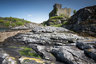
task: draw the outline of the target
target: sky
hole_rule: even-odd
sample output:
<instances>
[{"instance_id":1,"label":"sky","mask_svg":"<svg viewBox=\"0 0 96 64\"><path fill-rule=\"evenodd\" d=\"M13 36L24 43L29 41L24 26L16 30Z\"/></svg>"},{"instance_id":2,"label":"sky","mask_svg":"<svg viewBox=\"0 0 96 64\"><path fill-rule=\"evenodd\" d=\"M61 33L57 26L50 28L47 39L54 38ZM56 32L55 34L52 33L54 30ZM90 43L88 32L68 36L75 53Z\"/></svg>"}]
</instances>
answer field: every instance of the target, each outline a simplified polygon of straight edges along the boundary
<instances>
[{"instance_id":1,"label":"sky","mask_svg":"<svg viewBox=\"0 0 96 64\"><path fill-rule=\"evenodd\" d=\"M81 8L83 8L87 6L89 6L96 5L96 0L0 0L0 17L14 17L23 19L37 23L40 23L44 21L48 20L49 16L49 14L52 10L53 9L53 5L56 3L62 4L63 9L64 7L71 8L73 11L74 9L79 10Z\"/></svg>"}]
</instances>

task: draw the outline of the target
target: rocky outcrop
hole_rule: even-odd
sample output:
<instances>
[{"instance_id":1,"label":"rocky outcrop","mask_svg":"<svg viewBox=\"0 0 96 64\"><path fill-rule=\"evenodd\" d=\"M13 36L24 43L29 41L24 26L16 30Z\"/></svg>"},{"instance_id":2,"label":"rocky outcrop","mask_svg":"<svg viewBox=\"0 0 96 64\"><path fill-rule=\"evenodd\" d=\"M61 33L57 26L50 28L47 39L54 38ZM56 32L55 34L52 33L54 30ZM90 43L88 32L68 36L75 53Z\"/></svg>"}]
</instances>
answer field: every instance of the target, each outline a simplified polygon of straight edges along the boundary
<instances>
[{"instance_id":1,"label":"rocky outcrop","mask_svg":"<svg viewBox=\"0 0 96 64\"><path fill-rule=\"evenodd\" d=\"M11 41L16 42L20 44L26 44L26 45L30 43L30 44L33 43L31 44L36 44L47 45L45 44L50 45L64 45L64 44L69 42L72 43L77 41L75 40L83 40L84 38L85 37L81 37L75 34L70 33L70 31L64 28L52 27L34 27L36 28L32 29L32 31L28 33L24 34L18 34L13 37L12 37L8 39L7 39L9 43L10 41L13 42Z\"/></svg>"},{"instance_id":2,"label":"rocky outcrop","mask_svg":"<svg viewBox=\"0 0 96 64\"><path fill-rule=\"evenodd\" d=\"M8 48L7 49L7 50L4 47L4 51L7 51L7 55L8 54L13 55L14 53L12 54L8 53L9 50L10 50L11 53L11 49L16 53L17 53L16 58L20 59L21 60L17 60L22 64L26 63L24 64L28 63L27 64L35 63L35 64L39 62L40 63L41 61L41 64L45 63L52 64L52 63L57 64L95 64L95 48L93 46L94 43L90 44L92 43L83 42L91 39L88 38L79 36L75 34L74 34L68 30L64 28L58 27L44 27L40 26L42 27L35 27L30 31L32 32L24 33L20 33L16 35L5 40L5 44L4 42L2 45L7 47L7 46L9 47L12 46L16 46L12 48L8 50ZM23 48L29 47L27 48L30 48L35 51L35 53L41 57L41 59L36 58L32 57L31 57L24 55L24 58L21 54L19 57L18 53L19 54L18 50L22 50L22 46L27 46ZM94 51L89 51L90 49L94 49ZM32 50L31 53L33 53ZM28 50L27 52L29 53ZM93 55L94 53L94 57ZM17 49L14 49L15 48Z\"/></svg>"},{"instance_id":3,"label":"rocky outcrop","mask_svg":"<svg viewBox=\"0 0 96 64\"><path fill-rule=\"evenodd\" d=\"M74 30L76 32L78 32L82 34L85 33L86 34L87 32L87 34L92 36L96 36L96 5L92 6L83 8L78 11L70 18L69 25L66 26L66 25L63 26L69 29Z\"/></svg>"},{"instance_id":4,"label":"rocky outcrop","mask_svg":"<svg viewBox=\"0 0 96 64\"><path fill-rule=\"evenodd\" d=\"M28 23L22 26L12 27L11 30L26 30L31 29L37 26L38 27L43 25L40 24L32 23Z\"/></svg>"},{"instance_id":5,"label":"rocky outcrop","mask_svg":"<svg viewBox=\"0 0 96 64\"><path fill-rule=\"evenodd\" d=\"M90 58L88 58L84 55L83 51L78 49L73 46L68 47L70 46L61 46L63 47L53 48L51 52L52 52L52 53L56 58L57 60L65 63L66 64L91 64L91 63L95 64L96 63L91 60L88 59Z\"/></svg>"}]
</instances>

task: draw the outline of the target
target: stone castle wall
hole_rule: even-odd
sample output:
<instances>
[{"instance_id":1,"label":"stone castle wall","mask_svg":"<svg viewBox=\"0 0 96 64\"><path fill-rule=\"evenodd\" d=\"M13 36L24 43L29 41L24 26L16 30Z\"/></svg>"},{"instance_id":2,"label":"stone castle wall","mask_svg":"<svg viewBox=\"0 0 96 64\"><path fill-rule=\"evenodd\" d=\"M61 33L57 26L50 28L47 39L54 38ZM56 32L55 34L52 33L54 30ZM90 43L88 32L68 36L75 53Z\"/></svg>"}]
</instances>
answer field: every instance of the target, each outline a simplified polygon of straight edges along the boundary
<instances>
[{"instance_id":1,"label":"stone castle wall","mask_svg":"<svg viewBox=\"0 0 96 64\"><path fill-rule=\"evenodd\" d=\"M55 16L59 16L63 15L66 16L70 16L71 12L71 9L69 8L62 8L62 5L60 4L55 4L53 7L55 8L50 12L49 17Z\"/></svg>"},{"instance_id":2,"label":"stone castle wall","mask_svg":"<svg viewBox=\"0 0 96 64\"><path fill-rule=\"evenodd\" d=\"M70 12L71 14L70 9L71 8L60 8L62 9L58 9L57 14L57 16L63 15L70 16Z\"/></svg>"}]
</instances>

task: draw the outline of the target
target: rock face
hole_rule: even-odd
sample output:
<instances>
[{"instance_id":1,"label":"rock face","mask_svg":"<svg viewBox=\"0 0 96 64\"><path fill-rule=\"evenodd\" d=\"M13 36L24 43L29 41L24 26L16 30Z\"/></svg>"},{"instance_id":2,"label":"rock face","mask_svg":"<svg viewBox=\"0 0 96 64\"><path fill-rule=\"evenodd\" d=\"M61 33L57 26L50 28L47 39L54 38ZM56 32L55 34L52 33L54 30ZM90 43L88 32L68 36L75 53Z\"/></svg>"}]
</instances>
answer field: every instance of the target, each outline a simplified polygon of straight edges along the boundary
<instances>
[{"instance_id":1,"label":"rock face","mask_svg":"<svg viewBox=\"0 0 96 64\"><path fill-rule=\"evenodd\" d=\"M70 31L64 28L52 27L34 27L36 28L32 29L32 31L28 33L24 34L17 34L17 35L13 37L13 43L14 41L17 42L21 42L21 44L26 44L30 43L35 44L40 44L47 45L45 44L50 45L62 45L69 42L72 43L76 41L77 40L82 40L85 38L83 37L78 36L75 34L69 33ZM10 41L12 42L12 38ZM64 32L66 33L63 33Z\"/></svg>"},{"instance_id":2,"label":"rock face","mask_svg":"<svg viewBox=\"0 0 96 64\"><path fill-rule=\"evenodd\" d=\"M92 64L90 63L96 64L91 60L90 60L84 55L83 51L78 49L73 46L68 47L70 46L61 46L63 47L53 48L51 52L52 52L55 57L56 57L58 61L64 62L66 64Z\"/></svg>"},{"instance_id":3,"label":"rock face","mask_svg":"<svg viewBox=\"0 0 96 64\"><path fill-rule=\"evenodd\" d=\"M81 9L74 14L71 18L69 22L69 25L65 26L65 27L75 31L76 32L82 33L86 33L93 36L96 36L96 5L88 7L86 7Z\"/></svg>"},{"instance_id":4,"label":"rock face","mask_svg":"<svg viewBox=\"0 0 96 64\"><path fill-rule=\"evenodd\" d=\"M82 37L75 34L74 34L68 30L64 28L58 27L46 27L38 26L40 27L35 27L31 30L32 31L27 33L23 34L25 33L20 33L16 35L5 40L5 41L6 42L1 45L6 46L6 50L4 47L3 50L7 52L6 53L11 55L12 56L14 56L14 52L13 55L12 53L9 53L13 51L16 53L15 58L17 58L18 64L20 63L23 64L33 64L31 63L38 64L42 64L44 63L51 64L55 63L53 64L95 64L96 59L95 58L96 53L95 52L96 49L93 46L94 43L91 44L83 42L89 40L88 38ZM24 48L29 47L26 49L30 48L36 52L36 54L38 54L41 58L42 59L38 58L40 59L32 57L30 57L25 55L25 56L20 55L18 51L18 50L22 50L22 46L26 46L27 47L23 47ZM11 46L10 50L8 47L10 47ZM1 58L0 62L1 60L2 62L2 57ZM28 51L28 50L26 52L30 53ZM6 62L8 62L7 59ZM10 52L8 53L9 50ZM13 47L14 46L16 47ZM2 56L1 54L0 55Z\"/></svg>"}]
</instances>

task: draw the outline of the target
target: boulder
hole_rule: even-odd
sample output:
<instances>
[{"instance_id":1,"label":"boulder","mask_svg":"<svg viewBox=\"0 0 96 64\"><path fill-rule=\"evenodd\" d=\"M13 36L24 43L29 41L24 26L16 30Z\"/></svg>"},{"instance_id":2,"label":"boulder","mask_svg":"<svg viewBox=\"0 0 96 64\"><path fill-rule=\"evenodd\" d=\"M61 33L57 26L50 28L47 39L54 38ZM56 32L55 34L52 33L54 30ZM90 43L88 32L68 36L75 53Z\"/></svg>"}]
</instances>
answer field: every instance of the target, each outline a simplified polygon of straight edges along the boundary
<instances>
[{"instance_id":1,"label":"boulder","mask_svg":"<svg viewBox=\"0 0 96 64\"><path fill-rule=\"evenodd\" d=\"M94 64L95 62L91 60L89 59L91 58L87 58L84 54L83 51L76 48L72 46L68 47L70 46L63 46L59 47L56 47L52 49L51 53L55 56L57 60L65 63L66 64L89 64L93 63Z\"/></svg>"},{"instance_id":2,"label":"boulder","mask_svg":"<svg viewBox=\"0 0 96 64\"><path fill-rule=\"evenodd\" d=\"M90 49L93 48L89 45L85 43L79 42L76 43L76 47L77 47L82 50L86 49Z\"/></svg>"}]
</instances>

